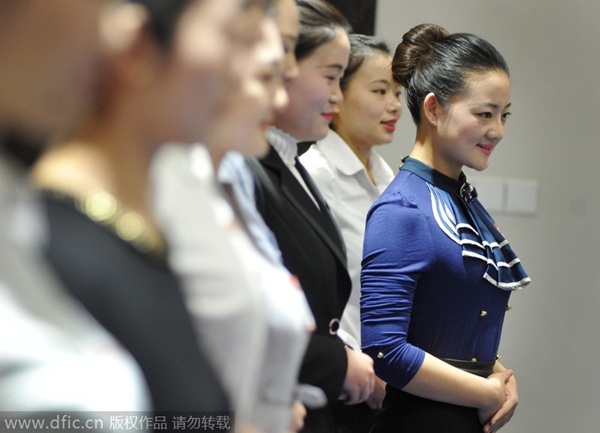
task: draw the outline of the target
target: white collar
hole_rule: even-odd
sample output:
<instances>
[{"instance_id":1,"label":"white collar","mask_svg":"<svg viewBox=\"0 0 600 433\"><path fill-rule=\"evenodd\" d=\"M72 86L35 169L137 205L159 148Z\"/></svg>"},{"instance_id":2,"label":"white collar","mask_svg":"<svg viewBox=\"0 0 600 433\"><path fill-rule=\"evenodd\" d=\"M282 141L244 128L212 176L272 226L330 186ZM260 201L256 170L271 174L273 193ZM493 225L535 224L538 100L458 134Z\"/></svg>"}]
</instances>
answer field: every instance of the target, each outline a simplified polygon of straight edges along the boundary
<instances>
[{"instance_id":1,"label":"white collar","mask_svg":"<svg viewBox=\"0 0 600 433\"><path fill-rule=\"evenodd\" d=\"M351 176L365 169L362 163L347 144L335 131L330 129L327 136L324 139L317 142L317 146L326 157L330 161L334 164L339 171L346 175Z\"/></svg>"},{"instance_id":2,"label":"white collar","mask_svg":"<svg viewBox=\"0 0 600 433\"><path fill-rule=\"evenodd\" d=\"M328 134L324 139L317 142L317 146L329 161L336 166L339 171L348 176L352 176L362 171L366 171L365 167L357 156L342 138L335 131L330 130ZM371 171L377 185L387 185L393 179L394 175L392 170L379 154L373 148L369 155L369 163Z\"/></svg>"},{"instance_id":3,"label":"white collar","mask_svg":"<svg viewBox=\"0 0 600 433\"><path fill-rule=\"evenodd\" d=\"M27 177L27 172L20 164L8 157L0 154L0 236L7 238L25 248L36 249L47 241L47 227L43 209L39 201L39 197L34 191Z\"/></svg>"},{"instance_id":4,"label":"white collar","mask_svg":"<svg viewBox=\"0 0 600 433\"><path fill-rule=\"evenodd\" d=\"M298 150L297 147L298 140L294 137L279 128L274 127L270 127L265 134L267 140L275 149L284 162L288 165L294 165Z\"/></svg>"}]
</instances>

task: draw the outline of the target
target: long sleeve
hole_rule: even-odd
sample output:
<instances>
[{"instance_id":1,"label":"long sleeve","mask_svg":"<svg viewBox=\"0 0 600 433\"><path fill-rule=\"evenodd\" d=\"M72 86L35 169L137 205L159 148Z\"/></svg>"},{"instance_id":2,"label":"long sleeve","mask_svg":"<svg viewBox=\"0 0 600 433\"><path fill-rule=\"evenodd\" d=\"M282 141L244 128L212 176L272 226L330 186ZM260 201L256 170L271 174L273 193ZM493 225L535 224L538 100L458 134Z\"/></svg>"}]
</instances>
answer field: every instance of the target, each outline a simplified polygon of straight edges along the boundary
<instances>
[{"instance_id":1,"label":"long sleeve","mask_svg":"<svg viewBox=\"0 0 600 433\"><path fill-rule=\"evenodd\" d=\"M374 358L376 371L384 380L401 389L413 378L420 366L425 352L437 357L464 360L492 361L496 359L504 317L510 292L499 289L483 277L488 263L476 257L463 256L461 240L453 234L458 231L456 219L444 206L434 200L437 196L432 186L419 176L407 170L401 170L397 176L370 211L367 218L361 279L362 286L361 311L363 350Z\"/></svg>"},{"instance_id":2,"label":"long sleeve","mask_svg":"<svg viewBox=\"0 0 600 433\"><path fill-rule=\"evenodd\" d=\"M362 292L361 301L361 314L363 350L374 358L376 374L389 383L401 389L414 377L423 362L424 351L410 344L408 340L415 290L421 276L429 267L433 248L427 225L416 204L401 196L396 196L391 200L378 201L369 213L366 227L363 265L361 275Z\"/></svg>"}]
</instances>

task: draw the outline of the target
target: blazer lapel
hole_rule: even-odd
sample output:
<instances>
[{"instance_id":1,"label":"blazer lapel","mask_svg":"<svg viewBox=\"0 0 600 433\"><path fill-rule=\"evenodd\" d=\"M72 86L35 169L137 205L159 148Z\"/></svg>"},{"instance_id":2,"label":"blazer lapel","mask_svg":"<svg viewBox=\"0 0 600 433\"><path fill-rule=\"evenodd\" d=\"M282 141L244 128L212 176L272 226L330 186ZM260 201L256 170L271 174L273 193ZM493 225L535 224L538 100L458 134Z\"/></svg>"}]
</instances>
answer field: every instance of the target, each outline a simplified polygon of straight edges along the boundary
<instances>
[{"instance_id":1,"label":"blazer lapel","mask_svg":"<svg viewBox=\"0 0 600 433\"><path fill-rule=\"evenodd\" d=\"M285 164L275 149L271 147L269 154L261 160L262 164L268 167L277 174L280 181L279 187L282 194L315 230L343 264L347 267L347 262L344 243L334 220L330 213L324 214L319 209L293 174Z\"/></svg>"}]
</instances>

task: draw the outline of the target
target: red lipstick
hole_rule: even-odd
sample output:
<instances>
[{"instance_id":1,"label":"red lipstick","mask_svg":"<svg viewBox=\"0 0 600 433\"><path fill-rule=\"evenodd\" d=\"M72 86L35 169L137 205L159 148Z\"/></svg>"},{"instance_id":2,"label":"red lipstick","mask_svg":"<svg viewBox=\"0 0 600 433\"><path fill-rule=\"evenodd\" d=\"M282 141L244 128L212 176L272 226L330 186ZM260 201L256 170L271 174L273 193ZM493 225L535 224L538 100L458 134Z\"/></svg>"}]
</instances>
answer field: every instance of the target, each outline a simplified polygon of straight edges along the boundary
<instances>
[{"instance_id":1,"label":"red lipstick","mask_svg":"<svg viewBox=\"0 0 600 433\"><path fill-rule=\"evenodd\" d=\"M395 126L397 121L397 119L393 119L387 121L381 122L385 129L390 132L394 132L396 128Z\"/></svg>"}]
</instances>

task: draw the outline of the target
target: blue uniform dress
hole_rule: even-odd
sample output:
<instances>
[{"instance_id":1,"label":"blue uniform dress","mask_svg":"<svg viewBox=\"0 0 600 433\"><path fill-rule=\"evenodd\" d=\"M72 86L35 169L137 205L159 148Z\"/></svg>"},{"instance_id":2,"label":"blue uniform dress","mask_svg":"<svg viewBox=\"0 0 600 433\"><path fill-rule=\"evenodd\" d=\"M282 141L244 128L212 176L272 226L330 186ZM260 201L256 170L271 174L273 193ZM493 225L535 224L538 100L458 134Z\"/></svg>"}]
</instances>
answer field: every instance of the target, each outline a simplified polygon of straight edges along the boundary
<instances>
[{"instance_id":1,"label":"blue uniform dress","mask_svg":"<svg viewBox=\"0 0 600 433\"><path fill-rule=\"evenodd\" d=\"M407 395L400 391L415 375L421 366L426 352L436 357L493 364L496 359L504 317L511 291L526 285L530 281L516 256L466 182L464 174L457 180L447 177L415 159L408 158L393 182L369 211L366 228L361 279L361 321L364 351L374 358L376 374L388 383L388 396L376 426L404 428L411 432L444 431L482 431L475 409L440 404L439 416L432 416L429 406L437 403ZM461 426L448 412L466 411L469 422ZM418 411L406 399L426 405Z\"/></svg>"}]
</instances>

